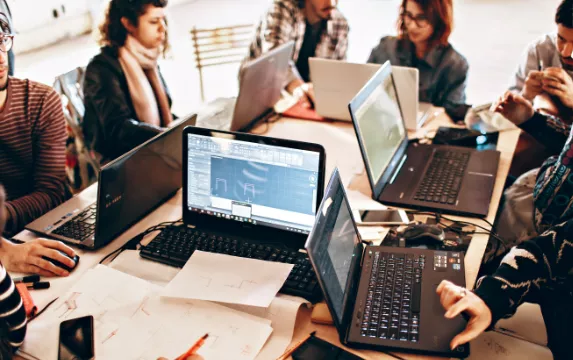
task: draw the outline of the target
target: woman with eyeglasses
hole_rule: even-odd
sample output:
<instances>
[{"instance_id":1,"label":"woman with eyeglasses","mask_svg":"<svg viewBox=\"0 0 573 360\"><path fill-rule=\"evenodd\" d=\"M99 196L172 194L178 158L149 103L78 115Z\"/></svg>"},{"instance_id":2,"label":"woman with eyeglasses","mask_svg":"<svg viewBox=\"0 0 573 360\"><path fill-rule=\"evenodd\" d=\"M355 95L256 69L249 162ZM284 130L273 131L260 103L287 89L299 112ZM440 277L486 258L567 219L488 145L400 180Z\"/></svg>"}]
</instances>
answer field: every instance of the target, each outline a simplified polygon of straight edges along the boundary
<instances>
[{"instance_id":1,"label":"woman with eyeglasses","mask_svg":"<svg viewBox=\"0 0 573 360\"><path fill-rule=\"evenodd\" d=\"M465 114L459 114L459 108L465 106L466 98L465 90L467 81L468 65L466 60L460 53L456 51L448 41L453 25L453 11L452 0L403 0L400 9L400 15L397 22L398 36L389 36L383 37L378 45L372 51L367 62L382 64L389 60L392 65L412 67L419 69L419 101L431 103L436 106L444 107L450 116L458 118Z\"/></svg>"},{"instance_id":2,"label":"woman with eyeglasses","mask_svg":"<svg viewBox=\"0 0 573 360\"><path fill-rule=\"evenodd\" d=\"M91 147L102 156L102 163L112 160L158 134L173 121L169 91L158 67L158 58L165 53L168 46L167 38L166 7L169 0L111 0L103 23L100 27L102 51L91 60L86 69L84 88L84 98L85 110L83 129L86 140Z\"/></svg>"}]
</instances>

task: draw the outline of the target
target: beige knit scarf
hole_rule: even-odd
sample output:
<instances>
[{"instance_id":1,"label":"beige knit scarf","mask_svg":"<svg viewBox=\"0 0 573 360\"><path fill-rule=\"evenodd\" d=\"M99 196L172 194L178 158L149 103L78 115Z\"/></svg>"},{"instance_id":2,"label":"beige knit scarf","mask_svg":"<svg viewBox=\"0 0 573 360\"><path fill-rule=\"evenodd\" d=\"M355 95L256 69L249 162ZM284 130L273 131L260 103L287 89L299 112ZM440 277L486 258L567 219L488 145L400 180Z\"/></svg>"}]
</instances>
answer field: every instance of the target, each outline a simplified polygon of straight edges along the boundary
<instances>
[{"instance_id":1,"label":"beige knit scarf","mask_svg":"<svg viewBox=\"0 0 573 360\"><path fill-rule=\"evenodd\" d=\"M147 49L138 41L133 37L128 35L124 46L119 49L119 62L126 77L130 94L134 107L137 116L140 121L160 127L166 127L173 121L167 95L164 87L160 79L157 61L160 54L160 49Z\"/></svg>"}]
</instances>

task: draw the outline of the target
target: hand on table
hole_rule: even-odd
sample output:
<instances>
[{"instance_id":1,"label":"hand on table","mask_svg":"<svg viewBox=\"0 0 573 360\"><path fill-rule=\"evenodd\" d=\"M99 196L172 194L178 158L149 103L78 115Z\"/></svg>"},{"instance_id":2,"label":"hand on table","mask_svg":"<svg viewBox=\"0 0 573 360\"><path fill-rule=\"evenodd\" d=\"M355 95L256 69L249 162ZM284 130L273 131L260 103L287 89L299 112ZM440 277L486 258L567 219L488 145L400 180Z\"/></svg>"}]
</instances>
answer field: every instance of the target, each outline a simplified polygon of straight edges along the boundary
<instances>
[{"instance_id":1,"label":"hand on table","mask_svg":"<svg viewBox=\"0 0 573 360\"><path fill-rule=\"evenodd\" d=\"M516 125L520 125L530 119L534 114L534 110L532 104L525 98L521 95L507 90L492 106L490 110L499 113Z\"/></svg>"},{"instance_id":2,"label":"hand on table","mask_svg":"<svg viewBox=\"0 0 573 360\"><path fill-rule=\"evenodd\" d=\"M573 80L563 68L551 67L544 70L542 81L542 90L551 95L558 97L563 105L570 109L573 109Z\"/></svg>"},{"instance_id":3,"label":"hand on table","mask_svg":"<svg viewBox=\"0 0 573 360\"><path fill-rule=\"evenodd\" d=\"M314 91L312 83L305 83L301 80L293 80L287 87L287 89L290 93L301 101L303 106L309 108L313 108L315 103L315 98Z\"/></svg>"},{"instance_id":4,"label":"hand on table","mask_svg":"<svg viewBox=\"0 0 573 360\"><path fill-rule=\"evenodd\" d=\"M451 342L451 350L474 339L486 330L490 325L492 321L492 315L490 310L482 299L475 294L462 287L456 285L448 281L444 280L440 284L437 289L437 293L440 297L440 301L442 305L446 310L445 317L451 319L464 312L470 316L466 329L456 336Z\"/></svg>"},{"instance_id":5,"label":"hand on table","mask_svg":"<svg viewBox=\"0 0 573 360\"><path fill-rule=\"evenodd\" d=\"M74 267L74 262L70 259L59 252L61 251L71 257L75 257L75 252L69 247L58 241L45 239L39 239L21 244L15 244L2 238L2 243L0 247L0 260L8 271L12 272L16 272L37 274L43 276L68 276L69 272L61 268L42 258L44 256L58 261L72 268Z\"/></svg>"}]
</instances>

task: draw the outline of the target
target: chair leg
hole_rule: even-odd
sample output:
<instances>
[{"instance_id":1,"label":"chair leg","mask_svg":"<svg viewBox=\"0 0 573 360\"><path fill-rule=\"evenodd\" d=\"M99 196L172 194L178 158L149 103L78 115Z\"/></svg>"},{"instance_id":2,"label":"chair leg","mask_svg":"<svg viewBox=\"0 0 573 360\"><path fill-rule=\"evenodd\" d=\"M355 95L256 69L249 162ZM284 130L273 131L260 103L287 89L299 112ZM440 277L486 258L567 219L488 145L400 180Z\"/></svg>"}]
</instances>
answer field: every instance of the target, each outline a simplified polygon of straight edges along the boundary
<instances>
[{"instance_id":1,"label":"chair leg","mask_svg":"<svg viewBox=\"0 0 573 360\"><path fill-rule=\"evenodd\" d=\"M200 86L201 98L202 102L205 102L204 87L203 76L202 72L202 68L199 67L198 69L199 71L199 78Z\"/></svg>"}]
</instances>

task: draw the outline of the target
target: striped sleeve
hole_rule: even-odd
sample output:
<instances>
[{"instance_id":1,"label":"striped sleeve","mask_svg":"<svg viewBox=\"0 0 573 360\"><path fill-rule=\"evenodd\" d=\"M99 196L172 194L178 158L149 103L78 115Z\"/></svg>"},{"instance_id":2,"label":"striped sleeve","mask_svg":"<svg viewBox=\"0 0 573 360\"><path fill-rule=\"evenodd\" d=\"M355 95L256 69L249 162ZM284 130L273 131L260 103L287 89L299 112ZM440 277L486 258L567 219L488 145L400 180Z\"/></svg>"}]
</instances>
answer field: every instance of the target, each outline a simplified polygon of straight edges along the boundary
<instances>
[{"instance_id":1,"label":"striped sleeve","mask_svg":"<svg viewBox=\"0 0 573 360\"><path fill-rule=\"evenodd\" d=\"M65 198L65 144L66 140L65 123L61 102L54 90L50 88L38 101L38 116L35 120L33 132L33 187L32 192L7 202L6 207L11 217L11 229L17 231L27 224L63 202ZM31 93L30 98L39 95Z\"/></svg>"},{"instance_id":2,"label":"striped sleeve","mask_svg":"<svg viewBox=\"0 0 573 360\"><path fill-rule=\"evenodd\" d=\"M27 321L25 311L21 297L15 286L15 284L7 273L4 267L0 265L0 322L7 332L7 342L15 350L22 345L26 332Z\"/></svg>"}]
</instances>

